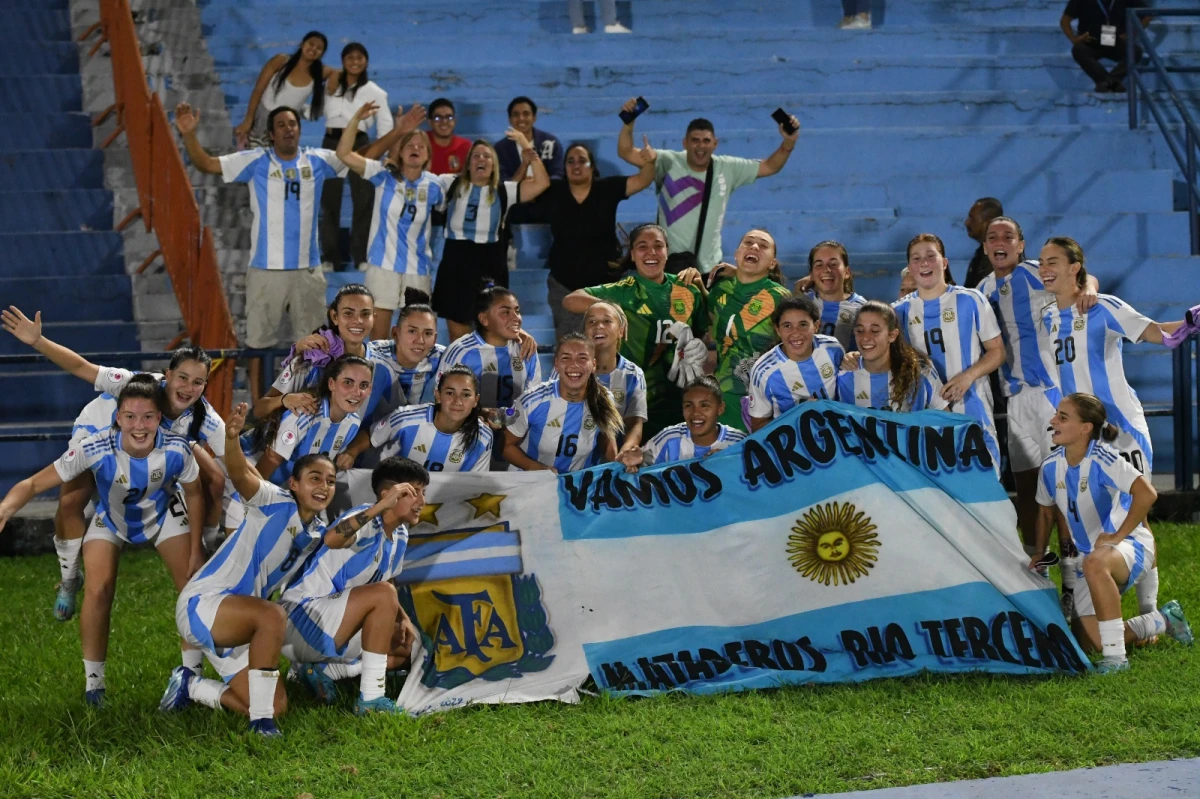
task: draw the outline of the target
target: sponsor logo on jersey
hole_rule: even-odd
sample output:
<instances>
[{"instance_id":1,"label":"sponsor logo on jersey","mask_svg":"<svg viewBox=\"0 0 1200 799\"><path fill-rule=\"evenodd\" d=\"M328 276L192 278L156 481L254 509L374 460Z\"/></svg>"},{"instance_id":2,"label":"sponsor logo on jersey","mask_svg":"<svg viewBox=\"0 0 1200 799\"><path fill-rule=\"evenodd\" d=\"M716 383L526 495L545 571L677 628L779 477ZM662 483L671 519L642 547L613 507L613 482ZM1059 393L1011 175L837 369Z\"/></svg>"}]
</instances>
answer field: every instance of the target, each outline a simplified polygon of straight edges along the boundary
<instances>
[{"instance_id":1,"label":"sponsor logo on jersey","mask_svg":"<svg viewBox=\"0 0 1200 799\"><path fill-rule=\"evenodd\" d=\"M911 317L908 324L911 326L914 325L920 325L922 320L920 316L913 315L915 316Z\"/></svg>"},{"instance_id":2,"label":"sponsor logo on jersey","mask_svg":"<svg viewBox=\"0 0 1200 799\"><path fill-rule=\"evenodd\" d=\"M423 453L427 453L427 446L423 444L420 444L413 448L419 452Z\"/></svg>"},{"instance_id":3,"label":"sponsor logo on jersey","mask_svg":"<svg viewBox=\"0 0 1200 799\"><path fill-rule=\"evenodd\" d=\"M867 392L861 391L856 395L856 399L863 400L869 400L869 396Z\"/></svg>"},{"instance_id":4,"label":"sponsor logo on jersey","mask_svg":"<svg viewBox=\"0 0 1200 799\"><path fill-rule=\"evenodd\" d=\"M845 322L849 322L852 317L851 311L849 309L845 309L839 312L838 317L839 321Z\"/></svg>"},{"instance_id":5,"label":"sponsor logo on jersey","mask_svg":"<svg viewBox=\"0 0 1200 799\"><path fill-rule=\"evenodd\" d=\"M128 485L128 479L123 473L116 478L115 483L122 485Z\"/></svg>"},{"instance_id":6,"label":"sponsor logo on jersey","mask_svg":"<svg viewBox=\"0 0 1200 799\"><path fill-rule=\"evenodd\" d=\"M75 448L71 448L64 454L62 459L64 463L68 463L74 460L77 455L77 451Z\"/></svg>"},{"instance_id":7,"label":"sponsor logo on jersey","mask_svg":"<svg viewBox=\"0 0 1200 799\"><path fill-rule=\"evenodd\" d=\"M270 170L269 175L270 178L279 179L283 177L282 173L280 169L277 168Z\"/></svg>"},{"instance_id":8,"label":"sponsor logo on jersey","mask_svg":"<svg viewBox=\"0 0 1200 799\"><path fill-rule=\"evenodd\" d=\"M156 469L151 472L150 477L150 482L158 482L162 480L165 472L161 469Z\"/></svg>"},{"instance_id":9,"label":"sponsor logo on jersey","mask_svg":"<svg viewBox=\"0 0 1200 799\"><path fill-rule=\"evenodd\" d=\"M311 180L313 176L311 167L305 166L300 169L300 173L301 179L306 180Z\"/></svg>"},{"instance_id":10,"label":"sponsor logo on jersey","mask_svg":"<svg viewBox=\"0 0 1200 799\"><path fill-rule=\"evenodd\" d=\"M806 386L800 381L796 381L791 385L791 390L793 393L797 392L806 391Z\"/></svg>"},{"instance_id":11,"label":"sponsor logo on jersey","mask_svg":"<svg viewBox=\"0 0 1200 799\"><path fill-rule=\"evenodd\" d=\"M1003 283L999 288L999 294L1006 295L1010 293L1010 285L1007 283Z\"/></svg>"},{"instance_id":12,"label":"sponsor logo on jersey","mask_svg":"<svg viewBox=\"0 0 1200 799\"><path fill-rule=\"evenodd\" d=\"M640 315L652 315L653 311L649 308L647 304L643 304L634 312Z\"/></svg>"},{"instance_id":13,"label":"sponsor logo on jersey","mask_svg":"<svg viewBox=\"0 0 1200 799\"><path fill-rule=\"evenodd\" d=\"M1082 477L1079 484L1079 490L1081 493L1087 491L1088 483L1088 477Z\"/></svg>"},{"instance_id":14,"label":"sponsor logo on jersey","mask_svg":"<svg viewBox=\"0 0 1200 799\"><path fill-rule=\"evenodd\" d=\"M1060 481L1056 483L1056 489L1059 490L1065 490L1066 487L1064 482Z\"/></svg>"},{"instance_id":15,"label":"sponsor logo on jersey","mask_svg":"<svg viewBox=\"0 0 1200 799\"><path fill-rule=\"evenodd\" d=\"M523 371L525 367L524 362L519 358L511 362L511 367L514 372Z\"/></svg>"},{"instance_id":16,"label":"sponsor logo on jersey","mask_svg":"<svg viewBox=\"0 0 1200 799\"><path fill-rule=\"evenodd\" d=\"M423 187L418 190L417 195L417 201L423 203L427 202L428 198L428 188Z\"/></svg>"},{"instance_id":17,"label":"sponsor logo on jersey","mask_svg":"<svg viewBox=\"0 0 1200 799\"><path fill-rule=\"evenodd\" d=\"M342 446L344 439L344 435L338 435L333 443L332 448L334 450L339 450Z\"/></svg>"},{"instance_id":18,"label":"sponsor logo on jersey","mask_svg":"<svg viewBox=\"0 0 1200 799\"><path fill-rule=\"evenodd\" d=\"M298 525L289 525L286 531L291 538L295 539L300 529Z\"/></svg>"},{"instance_id":19,"label":"sponsor logo on jersey","mask_svg":"<svg viewBox=\"0 0 1200 799\"><path fill-rule=\"evenodd\" d=\"M942 313L942 319L944 323L950 323L954 322L956 318L956 314L954 310L947 308Z\"/></svg>"},{"instance_id":20,"label":"sponsor logo on jersey","mask_svg":"<svg viewBox=\"0 0 1200 799\"><path fill-rule=\"evenodd\" d=\"M114 369L109 371L108 377L111 382L118 383L122 382L126 378L126 374L119 370Z\"/></svg>"},{"instance_id":21,"label":"sponsor logo on jersey","mask_svg":"<svg viewBox=\"0 0 1200 799\"><path fill-rule=\"evenodd\" d=\"M287 168L284 173L287 180L295 180L297 176L296 168Z\"/></svg>"},{"instance_id":22,"label":"sponsor logo on jersey","mask_svg":"<svg viewBox=\"0 0 1200 799\"><path fill-rule=\"evenodd\" d=\"M596 427L596 423L590 416L584 419L583 428L587 430L594 430Z\"/></svg>"},{"instance_id":23,"label":"sponsor logo on jersey","mask_svg":"<svg viewBox=\"0 0 1200 799\"><path fill-rule=\"evenodd\" d=\"M416 192L411 188L407 188L405 191L405 200L410 203L414 201L416 196Z\"/></svg>"},{"instance_id":24,"label":"sponsor logo on jersey","mask_svg":"<svg viewBox=\"0 0 1200 799\"><path fill-rule=\"evenodd\" d=\"M493 363L489 363L484 367L483 372L497 372L498 370L497 366Z\"/></svg>"},{"instance_id":25,"label":"sponsor logo on jersey","mask_svg":"<svg viewBox=\"0 0 1200 799\"><path fill-rule=\"evenodd\" d=\"M554 428L561 428L562 424L560 419L556 418L548 422L547 427Z\"/></svg>"},{"instance_id":26,"label":"sponsor logo on jersey","mask_svg":"<svg viewBox=\"0 0 1200 799\"><path fill-rule=\"evenodd\" d=\"M1073 323L1073 329L1076 331L1081 331L1085 328L1086 324L1086 320L1082 318L1076 318Z\"/></svg>"},{"instance_id":27,"label":"sponsor logo on jersey","mask_svg":"<svg viewBox=\"0 0 1200 799\"><path fill-rule=\"evenodd\" d=\"M284 432L283 439L284 444L290 444L294 443L296 437L294 432L290 430Z\"/></svg>"},{"instance_id":28,"label":"sponsor logo on jersey","mask_svg":"<svg viewBox=\"0 0 1200 799\"><path fill-rule=\"evenodd\" d=\"M621 389L616 389L611 393L613 393L614 401L619 404L624 402L625 396L625 391Z\"/></svg>"},{"instance_id":29,"label":"sponsor logo on jersey","mask_svg":"<svg viewBox=\"0 0 1200 799\"><path fill-rule=\"evenodd\" d=\"M821 366L819 371L821 376L825 379L831 379L834 375L834 367L830 364L825 364Z\"/></svg>"},{"instance_id":30,"label":"sponsor logo on jersey","mask_svg":"<svg viewBox=\"0 0 1200 799\"><path fill-rule=\"evenodd\" d=\"M461 462L463 458L463 454L462 450L457 449L452 451L448 459L450 463L457 464Z\"/></svg>"}]
</instances>

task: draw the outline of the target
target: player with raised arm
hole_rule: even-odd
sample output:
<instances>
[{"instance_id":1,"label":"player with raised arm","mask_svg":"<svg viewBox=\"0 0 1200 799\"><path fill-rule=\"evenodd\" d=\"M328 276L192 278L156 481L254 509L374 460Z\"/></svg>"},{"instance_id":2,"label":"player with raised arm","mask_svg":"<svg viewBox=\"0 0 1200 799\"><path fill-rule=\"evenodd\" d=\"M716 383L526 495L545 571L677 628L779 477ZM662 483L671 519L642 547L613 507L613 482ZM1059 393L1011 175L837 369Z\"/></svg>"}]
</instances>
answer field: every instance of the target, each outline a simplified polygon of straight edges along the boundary
<instances>
[{"instance_id":1,"label":"player with raised arm","mask_svg":"<svg viewBox=\"0 0 1200 799\"><path fill-rule=\"evenodd\" d=\"M949 410L949 403L943 398L943 386L928 357L907 343L901 335L897 315L891 306L875 301L868 301L856 311L855 335L860 357L858 367L837 375L837 400L860 407L900 412L917 411L926 409Z\"/></svg>"},{"instance_id":2,"label":"player with raised arm","mask_svg":"<svg viewBox=\"0 0 1200 799\"><path fill-rule=\"evenodd\" d=\"M683 422L664 428L640 449L623 451L618 459L631 474L644 465L668 463L696 458L702 458L726 448L744 439L746 435L743 431L720 423L719 419L724 410L724 395L715 379L709 376L702 376L684 388L682 402Z\"/></svg>"}]
</instances>

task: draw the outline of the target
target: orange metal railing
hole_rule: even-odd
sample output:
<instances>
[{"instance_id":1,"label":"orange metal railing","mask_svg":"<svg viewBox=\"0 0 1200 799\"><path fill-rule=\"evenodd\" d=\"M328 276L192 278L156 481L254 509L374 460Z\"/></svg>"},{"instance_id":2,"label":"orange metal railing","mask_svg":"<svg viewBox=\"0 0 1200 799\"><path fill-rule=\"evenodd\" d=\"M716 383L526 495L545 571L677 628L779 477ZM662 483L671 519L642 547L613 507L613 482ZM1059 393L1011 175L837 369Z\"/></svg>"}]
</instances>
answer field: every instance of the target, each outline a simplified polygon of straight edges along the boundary
<instances>
[{"instance_id":1,"label":"orange metal railing","mask_svg":"<svg viewBox=\"0 0 1200 799\"><path fill-rule=\"evenodd\" d=\"M118 126L101 147L109 146L123 131L128 145L138 196L138 207L116 226L119 231L140 216L147 229L155 232L160 247L137 268L140 273L161 255L178 302L185 328L172 347L185 338L207 349L232 349L238 345L217 262L211 230L203 225L191 182L175 141L175 135L158 95L150 93L128 0L100 0L100 41L91 49L93 55L106 40L110 47L116 103L96 118L96 125L115 112ZM234 364L230 361L215 362L205 395L221 414L229 413L232 397Z\"/></svg>"}]
</instances>

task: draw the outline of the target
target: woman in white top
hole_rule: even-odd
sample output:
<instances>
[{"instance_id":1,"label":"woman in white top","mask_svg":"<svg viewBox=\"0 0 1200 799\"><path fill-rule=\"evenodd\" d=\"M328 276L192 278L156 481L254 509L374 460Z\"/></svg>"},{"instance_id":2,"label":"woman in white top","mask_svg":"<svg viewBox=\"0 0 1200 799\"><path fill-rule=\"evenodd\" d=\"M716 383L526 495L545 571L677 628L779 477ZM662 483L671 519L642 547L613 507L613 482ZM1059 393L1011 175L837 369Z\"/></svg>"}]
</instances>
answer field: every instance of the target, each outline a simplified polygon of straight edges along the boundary
<instances>
[{"instance_id":1,"label":"woman in white top","mask_svg":"<svg viewBox=\"0 0 1200 799\"><path fill-rule=\"evenodd\" d=\"M356 124L359 129L354 140L354 150L360 150L367 146L369 140L365 130L375 124L377 140L390 133L394 127L386 92L368 78L369 55L362 43L350 42L341 52L342 69L331 73L326 80L326 129L322 147L336 150L344 128ZM367 245L374 200L374 186L353 170L349 176L353 210L350 240L350 253L353 263L361 268L366 264ZM321 199L320 243L326 272L338 268L343 262L338 245L343 179L331 179L324 183ZM356 122L354 118L357 111L369 102L378 105L375 113Z\"/></svg>"},{"instance_id":2,"label":"woman in white top","mask_svg":"<svg viewBox=\"0 0 1200 799\"><path fill-rule=\"evenodd\" d=\"M260 119L264 123L268 113L278 107L289 107L297 112L298 117L319 118L324 111L324 91L313 92L314 86L321 87L333 70L324 66L321 60L327 49L328 43L325 35L317 31L310 31L303 37L301 47L290 56L281 53L272 57L262 69L248 103L244 119L233 129L240 150L250 146L270 146L264 124L256 124ZM309 113L304 115L305 105L309 105Z\"/></svg>"}]
</instances>

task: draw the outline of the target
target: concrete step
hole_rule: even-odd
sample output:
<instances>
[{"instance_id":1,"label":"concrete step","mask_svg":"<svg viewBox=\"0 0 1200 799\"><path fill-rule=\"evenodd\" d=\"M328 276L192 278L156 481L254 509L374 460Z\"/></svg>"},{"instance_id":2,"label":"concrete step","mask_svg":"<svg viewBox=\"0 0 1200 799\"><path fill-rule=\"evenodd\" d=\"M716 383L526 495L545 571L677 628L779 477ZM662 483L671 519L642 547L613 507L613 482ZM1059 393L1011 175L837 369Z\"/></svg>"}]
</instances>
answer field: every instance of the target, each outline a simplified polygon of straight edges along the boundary
<instances>
[{"instance_id":1,"label":"concrete step","mask_svg":"<svg viewBox=\"0 0 1200 799\"><path fill-rule=\"evenodd\" d=\"M39 309L57 321L91 321L113 319L125 320L132 318L131 280L123 274L95 276L80 280L63 280L59 278L0 278L0 296L5 297L5 303L21 307L28 315Z\"/></svg>"},{"instance_id":2,"label":"concrete step","mask_svg":"<svg viewBox=\"0 0 1200 799\"><path fill-rule=\"evenodd\" d=\"M23 71L27 74L77 74L79 70L78 46L70 40L48 40L16 38L5 32L0 38L6 45L0 53L0 72L16 74Z\"/></svg>"},{"instance_id":3,"label":"concrete step","mask_svg":"<svg viewBox=\"0 0 1200 799\"><path fill-rule=\"evenodd\" d=\"M0 186L9 188L20 187L37 187L43 189L99 189L104 187L104 152L88 149L28 149L0 153Z\"/></svg>"},{"instance_id":4,"label":"concrete step","mask_svg":"<svg viewBox=\"0 0 1200 799\"><path fill-rule=\"evenodd\" d=\"M41 74L22 73L5 77L6 93L5 111L9 113L28 112L49 113L67 111L79 111L82 107L82 86L78 75Z\"/></svg>"},{"instance_id":5,"label":"concrete step","mask_svg":"<svg viewBox=\"0 0 1200 799\"><path fill-rule=\"evenodd\" d=\"M7 38L22 40L71 41L71 25L69 12L62 8L47 8L39 6L33 10L27 7L5 10L4 31Z\"/></svg>"},{"instance_id":6,"label":"concrete step","mask_svg":"<svg viewBox=\"0 0 1200 799\"><path fill-rule=\"evenodd\" d=\"M91 148L93 141L91 118L83 112L70 112L48 113L29 112L0 114L0 151L27 150L35 143L50 149L70 148L75 149Z\"/></svg>"},{"instance_id":7,"label":"concrete step","mask_svg":"<svg viewBox=\"0 0 1200 799\"><path fill-rule=\"evenodd\" d=\"M100 231L111 230L113 225L113 200L111 192L100 189L86 190L28 191L0 192L0 233L67 231Z\"/></svg>"},{"instance_id":8,"label":"concrete step","mask_svg":"<svg viewBox=\"0 0 1200 799\"><path fill-rule=\"evenodd\" d=\"M8 258L5 276L10 277L55 276L71 276L92 275L125 276L121 233L108 232L80 232L0 233L0 251ZM55 297L53 291L46 297Z\"/></svg>"},{"instance_id":9,"label":"concrete step","mask_svg":"<svg viewBox=\"0 0 1200 799\"><path fill-rule=\"evenodd\" d=\"M137 325L132 322L109 320L97 322L50 322L43 319L43 334L51 340L77 352L98 351L102 346L106 352L135 351L140 349ZM34 351L11 335L3 334L0 338L0 355L32 355ZM33 368L29 365L2 365L0 371L29 371ZM51 318L57 315L57 308L45 308L44 317ZM22 308L32 317L36 309Z\"/></svg>"}]
</instances>

